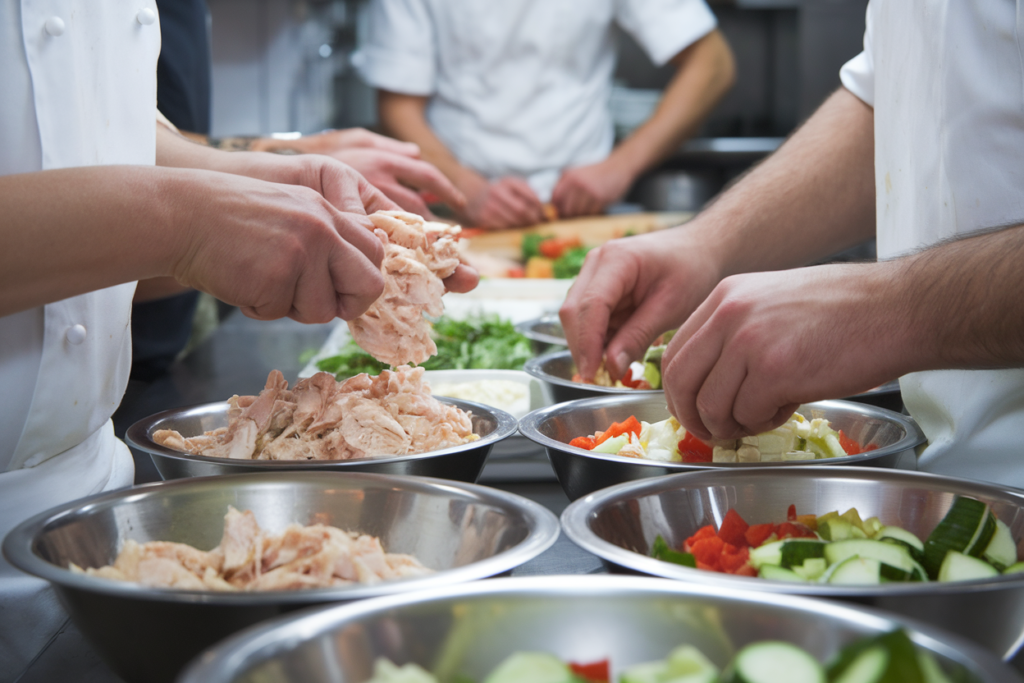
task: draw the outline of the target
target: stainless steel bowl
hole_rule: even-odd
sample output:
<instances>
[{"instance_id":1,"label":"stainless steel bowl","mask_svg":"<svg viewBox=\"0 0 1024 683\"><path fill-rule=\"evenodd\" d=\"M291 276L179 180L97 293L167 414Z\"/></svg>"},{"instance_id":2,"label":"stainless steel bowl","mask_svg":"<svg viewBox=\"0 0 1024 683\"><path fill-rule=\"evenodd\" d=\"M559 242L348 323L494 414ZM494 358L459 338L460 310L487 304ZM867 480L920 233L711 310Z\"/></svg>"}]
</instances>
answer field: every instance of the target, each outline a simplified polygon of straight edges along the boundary
<instances>
[{"instance_id":1,"label":"stainless steel bowl","mask_svg":"<svg viewBox=\"0 0 1024 683\"><path fill-rule=\"evenodd\" d=\"M477 481L492 446L516 432L517 422L511 415L499 409L470 401L440 397L437 399L472 413L473 431L482 438L473 442L420 454L335 461L288 461L242 460L192 455L157 444L152 438L153 433L162 429L172 429L187 437L195 436L227 425L228 402L219 402L161 412L136 422L126 431L126 441L132 447L150 455L159 473L165 480L181 478L250 472L316 471L368 472L439 477L469 482Z\"/></svg>"},{"instance_id":2,"label":"stainless steel bowl","mask_svg":"<svg viewBox=\"0 0 1024 683\"><path fill-rule=\"evenodd\" d=\"M986 651L927 625L860 608L785 596L693 586L651 578L595 576L562 576L500 579L405 596L386 598L284 618L249 630L207 652L191 665L179 683L322 683L361 683L370 677L374 660L382 656L400 664L414 661L447 682L458 673L479 681L505 657L520 650L544 650L571 661L592 661L609 658L614 669L666 657L671 648L690 642L721 667L739 647L756 640L779 639L796 643L824 662L852 640L905 626L917 646L932 652L945 667L963 666L967 680L994 683L1021 682L1019 676Z\"/></svg>"},{"instance_id":3,"label":"stainless steel bowl","mask_svg":"<svg viewBox=\"0 0 1024 683\"><path fill-rule=\"evenodd\" d=\"M554 347L566 347L567 343L561 323L557 315L547 315L515 324L516 331L531 340L532 347L535 354L540 354L550 351Z\"/></svg>"},{"instance_id":4,"label":"stainless steel bowl","mask_svg":"<svg viewBox=\"0 0 1024 683\"><path fill-rule=\"evenodd\" d=\"M858 465L915 469L916 463L915 448L926 440L913 418L876 407L842 400L822 401L804 405L797 409L805 416L823 417L863 446L876 445L876 450L861 454L824 460L763 463L710 463L702 464L670 463L598 453L570 446L569 441L576 437L590 435L632 415L649 422L664 420L669 416L664 396L641 395L579 400L533 411L520 421L519 429L523 435L545 447L559 481L571 501L602 488L627 481L704 469L749 471L771 466L802 468L814 465Z\"/></svg>"},{"instance_id":5,"label":"stainless steel bowl","mask_svg":"<svg viewBox=\"0 0 1024 683\"><path fill-rule=\"evenodd\" d=\"M187 479L157 483L86 498L42 513L15 528L4 540L3 552L13 566L51 582L76 624L118 674L127 681L170 681L194 655L235 631L301 606L360 599L458 583L505 573L540 554L554 543L559 533L557 518L545 508L520 496L470 484L427 478L336 472L281 472ZM177 541L208 549L219 544L228 505L253 511L262 527L277 534L288 524L319 522L378 536L387 551L414 554L437 574L378 584L285 592L233 593L156 589L71 573L68 562L92 568L111 563L126 539Z\"/></svg>"},{"instance_id":6,"label":"stainless steel bowl","mask_svg":"<svg viewBox=\"0 0 1024 683\"><path fill-rule=\"evenodd\" d=\"M1024 575L1010 575L991 580L949 583L890 583L878 586L835 586L826 584L777 582L692 569L648 558L652 541L659 534L675 548L704 524L719 525L728 509L734 509L750 524L783 521L790 503L801 514L819 514L855 507L864 518L877 516L885 523L898 525L925 539L947 512L956 496L971 496L991 504L998 517L1010 526L1020 549L1024 551L1024 491L917 472L846 467L809 467L750 470L704 471L619 485L595 493L571 504L562 515L563 530L576 543L617 568L730 590L754 589L764 593L805 595L849 600L916 618L969 638L1007 659L1024 643Z\"/></svg>"},{"instance_id":7,"label":"stainless steel bowl","mask_svg":"<svg viewBox=\"0 0 1024 683\"><path fill-rule=\"evenodd\" d=\"M611 395L622 396L663 396L663 390L643 390L626 388L607 387L571 381L577 370L569 350L549 353L529 360L524 366L526 372L546 383L549 387L556 403Z\"/></svg>"}]
</instances>

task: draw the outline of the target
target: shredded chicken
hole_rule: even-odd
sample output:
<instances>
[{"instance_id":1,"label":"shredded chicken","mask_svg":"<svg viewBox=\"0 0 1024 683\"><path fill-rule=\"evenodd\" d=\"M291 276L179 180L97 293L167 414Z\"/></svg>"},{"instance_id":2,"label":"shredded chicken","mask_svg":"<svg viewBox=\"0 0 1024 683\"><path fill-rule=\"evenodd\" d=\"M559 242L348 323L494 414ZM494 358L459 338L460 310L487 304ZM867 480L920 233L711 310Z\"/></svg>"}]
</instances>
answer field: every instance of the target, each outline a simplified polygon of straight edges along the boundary
<instances>
[{"instance_id":1,"label":"shredded chicken","mask_svg":"<svg viewBox=\"0 0 1024 683\"><path fill-rule=\"evenodd\" d=\"M471 414L434 398L422 378L424 369L402 366L392 371L384 370L376 377L360 374L339 383L330 373L322 372L300 381L291 390L279 370L272 371L262 392L257 396L235 396L229 399L229 426L186 438L174 430L158 430L152 435L155 442L170 448L198 455L226 458L274 460L335 460L415 454L462 444L479 438L472 430Z\"/></svg>"},{"instance_id":2,"label":"shredded chicken","mask_svg":"<svg viewBox=\"0 0 1024 683\"><path fill-rule=\"evenodd\" d=\"M398 211L379 211L369 216L385 249L382 267L385 283L384 292L365 314L347 323L353 338L360 347L382 362L395 366L411 363L421 364L437 352L436 346L430 336L430 325L424 314L437 318L443 313L442 295L446 291L442 280L453 274L459 264L457 237L462 228L442 223L425 221L417 215Z\"/></svg>"},{"instance_id":3,"label":"shredded chicken","mask_svg":"<svg viewBox=\"0 0 1024 683\"><path fill-rule=\"evenodd\" d=\"M288 526L281 535L273 536L261 530L252 512L228 507L221 544L206 553L185 544L158 541L141 544L128 539L112 565L84 570L71 562L71 571L109 579L140 583L144 586L190 590L246 591L290 590L376 582L433 573L412 556L385 552L377 538L321 524Z\"/></svg>"}]
</instances>

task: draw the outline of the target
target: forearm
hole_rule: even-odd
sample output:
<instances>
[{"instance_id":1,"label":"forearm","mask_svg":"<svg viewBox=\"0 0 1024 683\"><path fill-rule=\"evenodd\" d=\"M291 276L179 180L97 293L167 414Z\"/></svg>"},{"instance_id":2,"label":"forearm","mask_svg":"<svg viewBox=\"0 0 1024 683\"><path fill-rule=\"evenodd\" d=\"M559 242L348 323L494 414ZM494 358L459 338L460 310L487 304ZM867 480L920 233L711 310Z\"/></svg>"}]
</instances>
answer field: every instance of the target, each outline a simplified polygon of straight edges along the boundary
<instances>
[{"instance_id":1,"label":"forearm","mask_svg":"<svg viewBox=\"0 0 1024 683\"><path fill-rule=\"evenodd\" d=\"M892 269L893 302L891 312L894 324L905 319L907 370L1016 367L1024 365L1024 279L1024 226L1017 226L941 244L916 254L878 265Z\"/></svg>"},{"instance_id":2,"label":"forearm","mask_svg":"<svg viewBox=\"0 0 1024 683\"><path fill-rule=\"evenodd\" d=\"M633 179L674 152L684 140L692 136L735 81L735 63L731 49L720 32L715 30L684 50L671 61L677 70L653 115L638 129L612 152L611 157L619 167L627 169Z\"/></svg>"},{"instance_id":3,"label":"forearm","mask_svg":"<svg viewBox=\"0 0 1024 683\"><path fill-rule=\"evenodd\" d=\"M298 165L290 158L264 152L234 151L224 151L188 139L162 125L157 125L157 148L156 165L166 167L188 169L200 169L246 176L274 182L298 184L296 173Z\"/></svg>"},{"instance_id":4,"label":"forearm","mask_svg":"<svg viewBox=\"0 0 1024 683\"><path fill-rule=\"evenodd\" d=\"M0 177L0 212L5 245L0 272L0 316L120 283L172 274L176 258L184 252L187 227L174 220L172 196L177 188L187 201L187 192L179 171L133 166L112 166L57 170ZM182 207L179 217L188 217L187 207Z\"/></svg>"},{"instance_id":5,"label":"forearm","mask_svg":"<svg viewBox=\"0 0 1024 683\"><path fill-rule=\"evenodd\" d=\"M697 232L707 256L717 264L721 277L744 272L783 269L807 264L874 237L875 222L873 110L846 90L840 89L776 152L719 197L683 229Z\"/></svg>"},{"instance_id":6,"label":"forearm","mask_svg":"<svg viewBox=\"0 0 1024 683\"><path fill-rule=\"evenodd\" d=\"M471 169L462 165L435 133L426 120L425 111L427 98L382 91L378 95L380 119L385 133L400 140L417 144L420 149L421 158L437 167L458 189L468 196L476 195L481 185L487 183L486 179Z\"/></svg>"}]
</instances>

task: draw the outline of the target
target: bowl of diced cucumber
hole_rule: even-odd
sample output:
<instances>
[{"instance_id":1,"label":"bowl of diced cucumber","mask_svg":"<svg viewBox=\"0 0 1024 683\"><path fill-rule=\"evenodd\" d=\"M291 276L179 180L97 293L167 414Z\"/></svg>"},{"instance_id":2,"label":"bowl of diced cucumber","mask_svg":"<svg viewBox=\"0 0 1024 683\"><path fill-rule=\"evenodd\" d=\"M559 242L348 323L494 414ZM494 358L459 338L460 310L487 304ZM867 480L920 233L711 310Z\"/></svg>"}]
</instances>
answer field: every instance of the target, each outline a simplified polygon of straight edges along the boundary
<instances>
[{"instance_id":1,"label":"bowl of diced cucumber","mask_svg":"<svg viewBox=\"0 0 1024 683\"><path fill-rule=\"evenodd\" d=\"M575 501L562 515L563 531L577 544L605 560L613 568L707 585L853 601L927 621L973 640L1007 660L1016 655L1024 638L1024 491L989 484L923 473L896 470L814 466L799 468L703 471L626 483L607 488Z\"/></svg>"},{"instance_id":2,"label":"bowl of diced cucumber","mask_svg":"<svg viewBox=\"0 0 1024 683\"><path fill-rule=\"evenodd\" d=\"M264 623L221 643L195 662L178 683L253 683L269 681L315 683L569 683L950 683L1020 683L1022 679L990 652L932 626L860 607L798 597L693 585L647 577L599 576L537 576L491 580L305 612Z\"/></svg>"}]
</instances>

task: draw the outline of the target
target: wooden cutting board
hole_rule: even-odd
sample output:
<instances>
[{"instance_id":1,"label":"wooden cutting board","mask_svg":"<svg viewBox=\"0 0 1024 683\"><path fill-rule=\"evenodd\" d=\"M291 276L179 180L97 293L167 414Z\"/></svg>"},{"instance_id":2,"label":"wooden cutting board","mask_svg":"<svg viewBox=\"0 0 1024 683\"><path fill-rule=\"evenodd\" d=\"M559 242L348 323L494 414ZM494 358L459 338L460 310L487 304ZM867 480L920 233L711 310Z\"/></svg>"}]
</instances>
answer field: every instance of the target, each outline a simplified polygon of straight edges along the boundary
<instances>
[{"instance_id":1,"label":"wooden cutting board","mask_svg":"<svg viewBox=\"0 0 1024 683\"><path fill-rule=\"evenodd\" d=\"M524 235L534 233L564 237L578 237L585 246L597 246L630 233L643 234L679 225L690 219L694 214L680 212L619 214L559 220L528 227L488 232L471 237L468 246L471 251L517 260L521 257L521 244Z\"/></svg>"}]
</instances>

